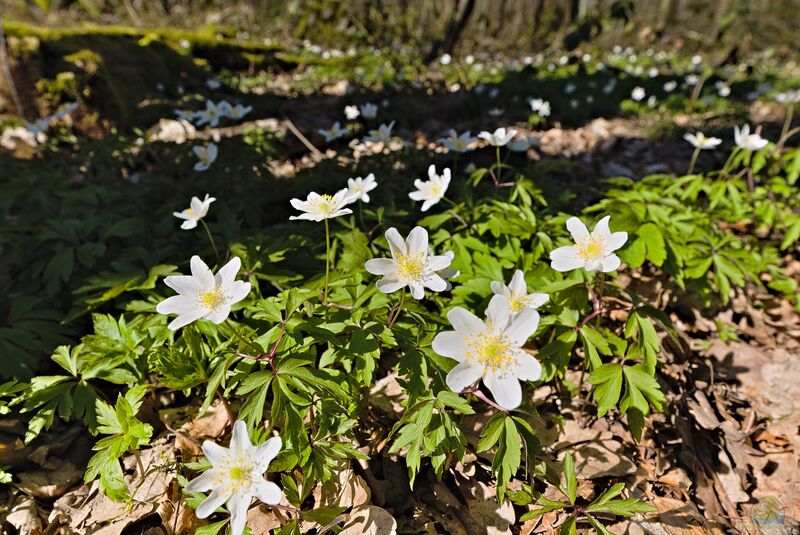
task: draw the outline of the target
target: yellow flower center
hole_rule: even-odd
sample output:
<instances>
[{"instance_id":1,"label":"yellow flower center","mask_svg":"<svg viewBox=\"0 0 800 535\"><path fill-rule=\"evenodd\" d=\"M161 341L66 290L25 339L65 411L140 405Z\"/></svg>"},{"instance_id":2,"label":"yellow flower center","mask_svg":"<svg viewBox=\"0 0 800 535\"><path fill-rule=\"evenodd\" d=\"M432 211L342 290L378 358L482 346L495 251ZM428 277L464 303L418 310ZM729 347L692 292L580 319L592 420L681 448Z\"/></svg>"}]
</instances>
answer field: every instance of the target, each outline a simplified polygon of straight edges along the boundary
<instances>
[{"instance_id":1,"label":"yellow flower center","mask_svg":"<svg viewBox=\"0 0 800 535\"><path fill-rule=\"evenodd\" d=\"M199 298L200 303L202 306L211 310L215 310L224 304L224 296L221 288L214 288L200 293Z\"/></svg>"},{"instance_id":2,"label":"yellow flower center","mask_svg":"<svg viewBox=\"0 0 800 535\"><path fill-rule=\"evenodd\" d=\"M417 281L421 279L425 271L424 258L424 252L420 252L414 255L399 255L396 260L398 275L403 278L409 280Z\"/></svg>"},{"instance_id":3,"label":"yellow flower center","mask_svg":"<svg viewBox=\"0 0 800 535\"><path fill-rule=\"evenodd\" d=\"M512 354L513 346L507 336L493 332L488 324L487 329L484 333L467 336L466 341L469 348L466 355L468 359L475 360L484 366L491 372L505 371L514 361Z\"/></svg>"},{"instance_id":4,"label":"yellow flower center","mask_svg":"<svg viewBox=\"0 0 800 535\"><path fill-rule=\"evenodd\" d=\"M460 150L464 148L465 148L465 143L463 140L459 139L457 139L454 143L454 145L455 149Z\"/></svg>"},{"instance_id":5,"label":"yellow flower center","mask_svg":"<svg viewBox=\"0 0 800 535\"><path fill-rule=\"evenodd\" d=\"M578 256L585 260L590 260L597 259L603 252L603 244L601 239L589 236L580 241L577 245L578 251Z\"/></svg>"},{"instance_id":6,"label":"yellow flower center","mask_svg":"<svg viewBox=\"0 0 800 535\"><path fill-rule=\"evenodd\" d=\"M249 473L244 468L238 466L232 467L229 472L229 477L234 481L241 481L249 478Z\"/></svg>"},{"instance_id":7,"label":"yellow flower center","mask_svg":"<svg viewBox=\"0 0 800 535\"><path fill-rule=\"evenodd\" d=\"M511 313L515 314L521 312L524 307L524 304L520 298L514 295L509 301L509 305Z\"/></svg>"}]
</instances>

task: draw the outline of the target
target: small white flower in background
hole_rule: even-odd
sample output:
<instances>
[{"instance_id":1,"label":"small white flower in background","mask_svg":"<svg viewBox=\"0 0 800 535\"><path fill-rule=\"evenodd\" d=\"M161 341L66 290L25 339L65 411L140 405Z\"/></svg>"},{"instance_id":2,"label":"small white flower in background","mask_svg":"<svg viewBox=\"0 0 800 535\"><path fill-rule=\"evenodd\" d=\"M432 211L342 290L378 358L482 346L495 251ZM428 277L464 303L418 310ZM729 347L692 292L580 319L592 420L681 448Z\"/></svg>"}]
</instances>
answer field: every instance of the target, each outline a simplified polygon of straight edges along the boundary
<instances>
[{"instance_id":1,"label":"small white flower in background","mask_svg":"<svg viewBox=\"0 0 800 535\"><path fill-rule=\"evenodd\" d=\"M360 114L359 108L355 105L349 105L344 107L344 113L347 120L354 120L358 118Z\"/></svg>"},{"instance_id":2,"label":"small white flower in background","mask_svg":"<svg viewBox=\"0 0 800 535\"><path fill-rule=\"evenodd\" d=\"M515 139L507 145L508 150L515 152L526 152L530 146L529 137L525 136L520 138Z\"/></svg>"},{"instance_id":3,"label":"small white flower in background","mask_svg":"<svg viewBox=\"0 0 800 535\"><path fill-rule=\"evenodd\" d=\"M229 117L232 109L232 105L226 100L220 100L216 105L218 111L221 117Z\"/></svg>"},{"instance_id":4,"label":"small white flower in background","mask_svg":"<svg viewBox=\"0 0 800 535\"><path fill-rule=\"evenodd\" d=\"M673 80L668 80L670 81L665 82L663 86L664 91L667 92L671 92L676 89L677 85L677 81Z\"/></svg>"},{"instance_id":5,"label":"small white flower in background","mask_svg":"<svg viewBox=\"0 0 800 535\"><path fill-rule=\"evenodd\" d=\"M616 85L616 81L613 79L606 83L603 87L603 93L605 94L609 94L615 89Z\"/></svg>"},{"instance_id":6,"label":"small white flower in background","mask_svg":"<svg viewBox=\"0 0 800 535\"><path fill-rule=\"evenodd\" d=\"M373 119L377 116L378 110L378 106L373 103L365 103L361 105L360 104L359 108L361 115L364 119Z\"/></svg>"},{"instance_id":7,"label":"small white flower in background","mask_svg":"<svg viewBox=\"0 0 800 535\"><path fill-rule=\"evenodd\" d=\"M202 201L196 196L192 197L190 203L190 207L180 212L173 212L174 217L184 220L181 226L182 229L187 230L194 229L197 225L198 222L206 216L209 210L210 205L217 199L206 194L204 199Z\"/></svg>"},{"instance_id":8,"label":"small white flower in background","mask_svg":"<svg viewBox=\"0 0 800 535\"><path fill-rule=\"evenodd\" d=\"M473 64L475 60L474 56L470 54L465 57L465 62L467 65L471 65Z\"/></svg>"},{"instance_id":9,"label":"small white flower in background","mask_svg":"<svg viewBox=\"0 0 800 535\"><path fill-rule=\"evenodd\" d=\"M707 137L701 132L694 134L688 133L684 135L684 139L694 146L695 148L704 150L708 149L712 149L718 146L722 141L721 139L714 137Z\"/></svg>"},{"instance_id":10,"label":"small white flower in background","mask_svg":"<svg viewBox=\"0 0 800 535\"><path fill-rule=\"evenodd\" d=\"M471 131L466 131L459 135L454 129L450 129L448 133L448 137L440 139L439 142L443 145L450 151L461 153L464 153L473 150L472 144L476 142L478 138L471 136Z\"/></svg>"},{"instance_id":11,"label":"small white flower in background","mask_svg":"<svg viewBox=\"0 0 800 535\"><path fill-rule=\"evenodd\" d=\"M576 109L579 107L579 101L576 99L571 99L569 102L571 108Z\"/></svg>"},{"instance_id":12,"label":"small white flower in background","mask_svg":"<svg viewBox=\"0 0 800 535\"><path fill-rule=\"evenodd\" d=\"M194 116L196 120L196 125L201 126L208 123L212 127L217 127L223 114L215 103L210 100L206 100L206 109L201 111L195 112Z\"/></svg>"},{"instance_id":13,"label":"small white flower in background","mask_svg":"<svg viewBox=\"0 0 800 535\"><path fill-rule=\"evenodd\" d=\"M368 192L376 188L377 184L373 173L371 173L364 178L360 177L350 178L348 180L347 196L350 203L359 200L366 203L370 203L370 199Z\"/></svg>"},{"instance_id":14,"label":"small white flower in background","mask_svg":"<svg viewBox=\"0 0 800 535\"><path fill-rule=\"evenodd\" d=\"M206 80L206 84L207 88L213 91L219 89L222 85L220 81L214 78L210 78Z\"/></svg>"},{"instance_id":15,"label":"small white flower in background","mask_svg":"<svg viewBox=\"0 0 800 535\"><path fill-rule=\"evenodd\" d=\"M750 151L757 151L765 147L770 142L756 133L750 133L750 125L745 123L740 130L738 126L734 126L734 135L735 143L742 149Z\"/></svg>"},{"instance_id":16,"label":"small white flower in background","mask_svg":"<svg viewBox=\"0 0 800 535\"><path fill-rule=\"evenodd\" d=\"M560 247L550 252L551 267L557 271L564 272L582 268L588 271L600 270L604 272L610 272L616 270L621 262L618 256L613 253L627 242L627 232L610 232L609 227L610 216L604 216L595 226L591 234L580 219L576 217L569 218L566 223L567 228L575 241L575 245Z\"/></svg>"},{"instance_id":17,"label":"small white flower in background","mask_svg":"<svg viewBox=\"0 0 800 535\"><path fill-rule=\"evenodd\" d=\"M573 83L568 83L564 88L564 93L568 95L574 93L576 89L576 85Z\"/></svg>"},{"instance_id":18,"label":"small white flower in background","mask_svg":"<svg viewBox=\"0 0 800 535\"><path fill-rule=\"evenodd\" d=\"M534 112L543 117L547 117L551 115L551 110L550 103L540 98L530 99L529 104L533 112Z\"/></svg>"},{"instance_id":19,"label":"small white flower in background","mask_svg":"<svg viewBox=\"0 0 800 535\"><path fill-rule=\"evenodd\" d=\"M526 309L537 309L549 300L549 296L544 293L534 293L528 294L524 273L520 270L516 270L509 284L505 285L502 281L492 281L491 288L494 294L503 296L507 299L509 308L511 314L517 314Z\"/></svg>"},{"instance_id":20,"label":"small white flower in background","mask_svg":"<svg viewBox=\"0 0 800 535\"><path fill-rule=\"evenodd\" d=\"M309 193L305 202L295 198L290 200L291 205L296 209L305 213L298 216L290 216L290 220L308 220L318 222L343 215L351 214L352 210L344 207L349 203L348 190L345 188L340 190L334 195L320 195L314 192Z\"/></svg>"},{"instance_id":21,"label":"small white flower in background","mask_svg":"<svg viewBox=\"0 0 800 535\"><path fill-rule=\"evenodd\" d=\"M424 181L419 179L415 180L414 185L417 189L409 194L410 199L417 201L424 201L420 211L426 212L432 206L438 203L444 196L448 188L451 178L451 172L449 168L444 168L441 176L436 174L435 165L430 165L428 171L429 181Z\"/></svg>"},{"instance_id":22,"label":"small white flower in background","mask_svg":"<svg viewBox=\"0 0 800 535\"><path fill-rule=\"evenodd\" d=\"M443 65L448 65L452 62L452 58L450 54L444 53L440 58L440 63Z\"/></svg>"},{"instance_id":23,"label":"small white flower in background","mask_svg":"<svg viewBox=\"0 0 800 535\"><path fill-rule=\"evenodd\" d=\"M511 141L517 133L517 131L513 129L507 129L503 127L499 127L493 132L483 131L479 133L478 137L487 141L492 145L499 147L504 146Z\"/></svg>"},{"instance_id":24,"label":"small white flower in background","mask_svg":"<svg viewBox=\"0 0 800 535\"><path fill-rule=\"evenodd\" d=\"M692 64L696 66L701 64L702 62L702 57L699 55L695 55L691 58Z\"/></svg>"},{"instance_id":25,"label":"small white flower in background","mask_svg":"<svg viewBox=\"0 0 800 535\"><path fill-rule=\"evenodd\" d=\"M775 101L779 103L784 105L788 104L792 104L800 102L800 89L795 89L797 90L792 90L781 93L776 94L774 97Z\"/></svg>"},{"instance_id":26,"label":"small white flower in background","mask_svg":"<svg viewBox=\"0 0 800 535\"><path fill-rule=\"evenodd\" d=\"M212 491L209 495L199 506L195 513L198 518L207 518L219 507L225 504L231 515L231 535L241 535L246 525L247 513L253 497L268 505L276 505L280 503L283 493L277 485L264 479L264 474L271 462L281 450L282 442L280 437L272 437L262 444L255 446L251 443L247 431L246 425L241 419L235 422L229 448L225 448L211 441L204 441L202 448L204 453L211 465L210 469L188 483L186 491L191 493Z\"/></svg>"},{"instance_id":27,"label":"small white flower in background","mask_svg":"<svg viewBox=\"0 0 800 535\"><path fill-rule=\"evenodd\" d=\"M199 160L194 167L195 171L206 171L217 158L218 154L218 149L217 145L213 143L210 143L206 146L194 146L192 150Z\"/></svg>"},{"instance_id":28,"label":"small white flower in background","mask_svg":"<svg viewBox=\"0 0 800 535\"><path fill-rule=\"evenodd\" d=\"M385 236L388 243L392 258L379 258L368 260L365 264L366 270L371 274L384 276L375 284L379 290L388 294L409 286L414 299L422 299L426 288L432 291L439 292L447 290L448 284L439 272L449 267L453 257L449 255L434 256L430 254L427 231L421 227L415 227L404 241L396 228L391 228L386 231Z\"/></svg>"},{"instance_id":29,"label":"small white flower in background","mask_svg":"<svg viewBox=\"0 0 800 535\"><path fill-rule=\"evenodd\" d=\"M731 88L725 82L718 81L715 85L719 96L723 98L729 96L731 92Z\"/></svg>"},{"instance_id":30,"label":"small white flower in background","mask_svg":"<svg viewBox=\"0 0 800 535\"><path fill-rule=\"evenodd\" d=\"M513 410L522 403L521 380L535 381L541 377L542 368L537 360L521 348L537 329L539 322L538 313L532 309L525 309L518 314L512 316L506 297L496 294L487 306L485 322L464 308L456 307L450 310L447 315L455 330L438 333L431 344L434 352L460 362L447 374L446 383L453 392L460 392L481 379L491 393L496 403L505 410Z\"/></svg>"},{"instance_id":31,"label":"small white flower in background","mask_svg":"<svg viewBox=\"0 0 800 535\"><path fill-rule=\"evenodd\" d=\"M385 143L391 140L392 134L392 130L395 123L393 120L390 124L381 124L378 129L374 129L369 131L368 135L363 138L363 141L367 142L376 143L382 142Z\"/></svg>"},{"instance_id":32,"label":"small white flower in background","mask_svg":"<svg viewBox=\"0 0 800 535\"><path fill-rule=\"evenodd\" d=\"M29 132L35 135L38 139L41 135L45 134L50 127L52 119L51 115L46 117L37 119L32 122L26 122L25 127Z\"/></svg>"},{"instance_id":33,"label":"small white flower in background","mask_svg":"<svg viewBox=\"0 0 800 535\"><path fill-rule=\"evenodd\" d=\"M252 106L247 106L240 104L235 105L237 106L230 106L227 115L230 118L236 120L240 120L252 111Z\"/></svg>"},{"instance_id":34,"label":"small white flower in background","mask_svg":"<svg viewBox=\"0 0 800 535\"><path fill-rule=\"evenodd\" d=\"M504 108L492 108L488 110L488 115L492 117L497 117L501 116L504 112Z\"/></svg>"},{"instance_id":35,"label":"small white flower in background","mask_svg":"<svg viewBox=\"0 0 800 535\"><path fill-rule=\"evenodd\" d=\"M644 88L637 86L632 90L631 97L633 100L638 102L643 100L645 98L646 94Z\"/></svg>"},{"instance_id":36,"label":"small white flower in background","mask_svg":"<svg viewBox=\"0 0 800 535\"><path fill-rule=\"evenodd\" d=\"M651 67L648 71L648 75L650 78L654 78L659 75L659 72L657 68L655 67Z\"/></svg>"},{"instance_id":37,"label":"small white flower in background","mask_svg":"<svg viewBox=\"0 0 800 535\"><path fill-rule=\"evenodd\" d=\"M232 305L244 299L250 293L251 283L242 281L236 281L235 278L241 266L241 260L237 257L233 258L214 275L207 265L196 254L190 260L191 275L168 276L164 280L166 285L176 291L178 295L170 297L159 303L156 308L158 313L179 315L167 327L172 330L176 330L199 319L206 319L218 325L226 320L231 310Z\"/></svg>"},{"instance_id":38,"label":"small white flower in background","mask_svg":"<svg viewBox=\"0 0 800 535\"><path fill-rule=\"evenodd\" d=\"M330 142L340 138L347 134L347 129L343 129L338 121L336 121L329 130L321 129L318 130L321 135L325 138L325 142Z\"/></svg>"},{"instance_id":39,"label":"small white flower in background","mask_svg":"<svg viewBox=\"0 0 800 535\"><path fill-rule=\"evenodd\" d=\"M685 78L685 80L686 84L692 86L696 85L699 81L699 77L695 74L688 74Z\"/></svg>"},{"instance_id":40,"label":"small white flower in background","mask_svg":"<svg viewBox=\"0 0 800 535\"><path fill-rule=\"evenodd\" d=\"M647 103L648 107L653 108L656 106L657 102L655 95L652 95L648 98Z\"/></svg>"}]
</instances>

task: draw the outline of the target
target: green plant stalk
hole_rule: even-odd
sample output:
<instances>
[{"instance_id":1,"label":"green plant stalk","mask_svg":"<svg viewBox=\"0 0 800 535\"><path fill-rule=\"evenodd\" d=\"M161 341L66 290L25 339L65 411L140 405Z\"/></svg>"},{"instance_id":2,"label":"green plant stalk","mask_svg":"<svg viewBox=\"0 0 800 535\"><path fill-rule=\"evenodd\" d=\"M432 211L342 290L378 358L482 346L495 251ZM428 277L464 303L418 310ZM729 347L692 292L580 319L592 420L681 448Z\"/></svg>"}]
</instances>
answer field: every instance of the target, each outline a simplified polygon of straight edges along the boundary
<instances>
[{"instance_id":1,"label":"green plant stalk","mask_svg":"<svg viewBox=\"0 0 800 535\"><path fill-rule=\"evenodd\" d=\"M259 354L262 354L262 349L257 346L253 343L247 340L229 319L226 319L225 322L226 325L242 343L254 350Z\"/></svg>"},{"instance_id":2,"label":"green plant stalk","mask_svg":"<svg viewBox=\"0 0 800 535\"><path fill-rule=\"evenodd\" d=\"M782 130L777 146L778 151L782 152L783 147L788 137L789 130L793 116L794 110L793 106L790 102L787 106L784 124Z\"/></svg>"},{"instance_id":3,"label":"green plant stalk","mask_svg":"<svg viewBox=\"0 0 800 535\"><path fill-rule=\"evenodd\" d=\"M691 175L693 172L697 158L699 155L701 149L698 146L694 151L692 156L687 174L687 175Z\"/></svg>"},{"instance_id":4,"label":"green plant stalk","mask_svg":"<svg viewBox=\"0 0 800 535\"><path fill-rule=\"evenodd\" d=\"M205 231L214 251L216 258L218 263L221 262L221 258L214 240L209 228L203 219L200 219L200 222L205 230Z\"/></svg>"},{"instance_id":5,"label":"green plant stalk","mask_svg":"<svg viewBox=\"0 0 800 535\"><path fill-rule=\"evenodd\" d=\"M498 146L497 145L496 150L497 168L496 185L500 183L501 181L500 179L502 170L501 166L500 147Z\"/></svg>"},{"instance_id":6,"label":"green plant stalk","mask_svg":"<svg viewBox=\"0 0 800 535\"><path fill-rule=\"evenodd\" d=\"M330 259L330 239L329 224L328 219L324 219L325 229L326 246L325 265L325 274L323 295L322 302L325 306L327 304L328 288L329 281Z\"/></svg>"},{"instance_id":7,"label":"green plant stalk","mask_svg":"<svg viewBox=\"0 0 800 535\"><path fill-rule=\"evenodd\" d=\"M392 326L398 318L401 312L404 303L405 295L405 291L402 291L400 299L398 305L390 310L389 319L388 317L387 326L389 328L393 327Z\"/></svg>"}]
</instances>

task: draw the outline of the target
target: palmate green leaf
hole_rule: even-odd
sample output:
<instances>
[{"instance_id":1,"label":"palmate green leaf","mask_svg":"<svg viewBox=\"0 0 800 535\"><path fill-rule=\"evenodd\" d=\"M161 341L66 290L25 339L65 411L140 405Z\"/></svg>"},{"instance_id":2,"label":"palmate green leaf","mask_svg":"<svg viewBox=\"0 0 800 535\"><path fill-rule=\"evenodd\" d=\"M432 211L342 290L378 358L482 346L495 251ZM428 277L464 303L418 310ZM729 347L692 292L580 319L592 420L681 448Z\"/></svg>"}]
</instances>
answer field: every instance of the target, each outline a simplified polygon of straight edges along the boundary
<instances>
[{"instance_id":1,"label":"palmate green leaf","mask_svg":"<svg viewBox=\"0 0 800 535\"><path fill-rule=\"evenodd\" d=\"M613 514L619 516L629 517L637 514L644 513L657 512L658 509L635 498L630 498L623 500L610 500L606 501L601 504L592 504L586 507L586 511L594 513L599 512Z\"/></svg>"},{"instance_id":2,"label":"palmate green leaf","mask_svg":"<svg viewBox=\"0 0 800 535\"><path fill-rule=\"evenodd\" d=\"M607 363L592 371L588 379L589 383L595 385L592 395L597 404L598 417L602 417L617 404L620 398L623 381L623 374L622 365L615 363Z\"/></svg>"},{"instance_id":3,"label":"palmate green leaf","mask_svg":"<svg viewBox=\"0 0 800 535\"><path fill-rule=\"evenodd\" d=\"M214 523L199 527L195 529L195 535L217 535L229 522L228 518Z\"/></svg>"},{"instance_id":4,"label":"palmate green leaf","mask_svg":"<svg viewBox=\"0 0 800 535\"><path fill-rule=\"evenodd\" d=\"M520 522L523 522L537 518L543 514L552 511L568 508L571 504L548 499L541 495L536 500L536 505L540 506L540 508L527 512L520 517Z\"/></svg>"},{"instance_id":5,"label":"palmate green leaf","mask_svg":"<svg viewBox=\"0 0 800 535\"><path fill-rule=\"evenodd\" d=\"M492 465L492 470L495 476L497 483L497 494L498 502L502 503L505 497L506 486L515 475L521 464L521 439L512 418L503 414L503 430L500 436L496 453Z\"/></svg>"}]
</instances>

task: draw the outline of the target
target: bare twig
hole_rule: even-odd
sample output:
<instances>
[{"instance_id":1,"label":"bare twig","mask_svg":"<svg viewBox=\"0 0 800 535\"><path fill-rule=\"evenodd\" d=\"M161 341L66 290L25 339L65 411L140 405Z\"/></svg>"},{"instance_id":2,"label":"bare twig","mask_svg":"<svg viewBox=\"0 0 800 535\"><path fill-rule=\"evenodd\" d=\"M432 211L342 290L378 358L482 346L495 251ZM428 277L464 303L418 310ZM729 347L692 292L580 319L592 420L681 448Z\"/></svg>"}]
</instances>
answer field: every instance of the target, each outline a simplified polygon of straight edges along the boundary
<instances>
[{"instance_id":1,"label":"bare twig","mask_svg":"<svg viewBox=\"0 0 800 535\"><path fill-rule=\"evenodd\" d=\"M10 56L7 49L6 39L4 31L4 21L2 17L0 17L0 63L2 63L4 74L8 82L11 95L20 115L25 117L25 110L16 88L13 78L10 65Z\"/></svg>"},{"instance_id":2,"label":"bare twig","mask_svg":"<svg viewBox=\"0 0 800 535\"><path fill-rule=\"evenodd\" d=\"M297 128L291 120L287 116L284 120L289 130L313 153L317 156L323 156L322 152L317 149Z\"/></svg>"}]
</instances>

